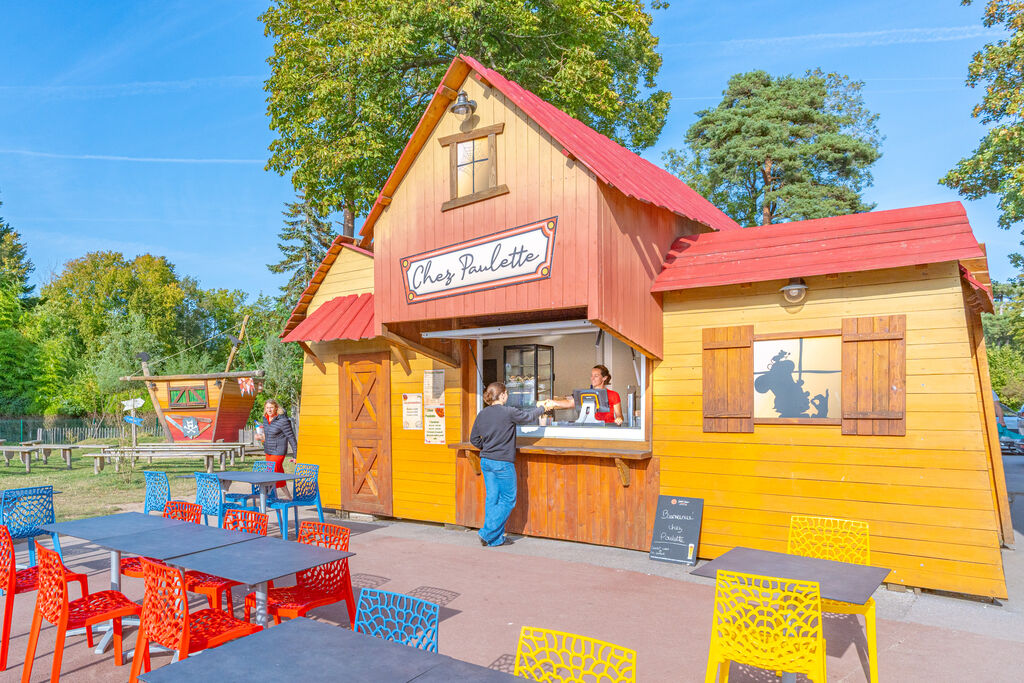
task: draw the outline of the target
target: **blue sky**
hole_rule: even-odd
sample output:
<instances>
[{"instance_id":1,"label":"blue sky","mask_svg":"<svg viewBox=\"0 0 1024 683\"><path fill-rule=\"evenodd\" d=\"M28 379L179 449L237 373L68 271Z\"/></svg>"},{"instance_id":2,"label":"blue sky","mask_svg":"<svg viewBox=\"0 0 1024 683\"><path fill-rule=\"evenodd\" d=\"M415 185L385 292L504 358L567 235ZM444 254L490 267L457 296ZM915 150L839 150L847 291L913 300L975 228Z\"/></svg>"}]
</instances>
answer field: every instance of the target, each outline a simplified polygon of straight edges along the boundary
<instances>
[{"instance_id":1,"label":"blue sky","mask_svg":"<svg viewBox=\"0 0 1024 683\"><path fill-rule=\"evenodd\" d=\"M295 197L289 180L263 170L272 133L266 123L262 86L272 45L257 18L267 1L207 0L203 2L55 2L5 3L0 21L0 214L25 236L39 284L68 260L99 249L162 254L205 286L273 293L284 279L267 271L264 264L277 260L276 239L284 203ZM764 0L714 3L680 2L653 14L665 62L658 83L675 97L660 143L644 155L658 164L665 148L679 146L696 110L716 104L730 74L760 68L779 75L819 67L864 80L867 107L881 115L879 126L886 139L866 198L882 209L956 200L959 196L935 181L975 147L983 129L969 114L979 95L962 84L971 54L999 35L980 26L981 6L962 7L954 0L808 3ZM1003 231L996 226L995 199L964 203L979 240L987 243L993 276L1000 280L1014 275L1006 254L1019 249L1019 230Z\"/></svg>"}]
</instances>

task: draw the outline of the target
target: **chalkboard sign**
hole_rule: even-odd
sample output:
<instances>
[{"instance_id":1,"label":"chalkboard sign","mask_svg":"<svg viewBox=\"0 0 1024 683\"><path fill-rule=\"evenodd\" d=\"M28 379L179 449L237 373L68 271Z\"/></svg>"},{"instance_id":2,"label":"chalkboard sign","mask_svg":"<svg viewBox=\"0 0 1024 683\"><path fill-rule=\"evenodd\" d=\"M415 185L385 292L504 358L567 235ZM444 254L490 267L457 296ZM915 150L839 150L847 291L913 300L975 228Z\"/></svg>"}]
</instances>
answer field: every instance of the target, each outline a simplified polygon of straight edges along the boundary
<instances>
[{"instance_id":1,"label":"chalkboard sign","mask_svg":"<svg viewBox=\"0 0 1024 683\"><path fill-rule=\"evenodd\" d=\"M690 565L696 565L704 499L660 495L653 527L652 541L649 556L653 560L672 562Z\"/></svg>"}]
</instances>

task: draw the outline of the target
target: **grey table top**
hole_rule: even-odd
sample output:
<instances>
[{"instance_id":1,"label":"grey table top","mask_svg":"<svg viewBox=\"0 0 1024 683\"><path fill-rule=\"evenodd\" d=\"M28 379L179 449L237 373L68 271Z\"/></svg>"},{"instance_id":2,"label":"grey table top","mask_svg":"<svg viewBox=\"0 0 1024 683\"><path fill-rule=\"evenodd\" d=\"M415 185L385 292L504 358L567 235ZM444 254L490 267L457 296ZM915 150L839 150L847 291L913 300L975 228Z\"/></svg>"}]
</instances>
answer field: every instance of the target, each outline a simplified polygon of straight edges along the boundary
<instances>
[{"instance_id":1,"label":"grey table top","mask_svg":"<svg viewBox=\"0 0 1024 683\"><path fill-rule=\"evenodd\" d=\"M789 579L815 581L819 583L822 598L864 605L888 575L890 570L871 566L811 558L775 552L739 547L731 550L712 561L692 571L693 575L716 578L718 569Z\"/></svg>"},{"instance_id":2,"label":"grey table top","mask_svg":"<svg viewBox=\"0 0 1024 683\"><path fill-rule=\"evenodd\" d=\"M507 674L450 658L304 618L297 618L249 636L229 642L206 654L164 666L140 676L141 680L153 683L188 680L250 681L255 677L271 680L333 681L427 681L434 680L457 681L509 681L518 680ZM428 676L437 668L439 677Z\"/></svg>"},{"instance_id":3,"label":"grey table top","mask_svg":"<svg viewBox=\"0 0 1024 683\"><path fill-rule=\"evenodd\" d=\"M90 541L94 541L113 536L166 529L186 524L181 521L134 512L127 512L104 516L47 524L40 527L45 531L65 535Z\"/></svg>"},{"instance_id":4,"label":"grey table top","mask_svg":"<svg viewBox=\"0 0 1024 683\"><path fill-rule=\"evenodd\" d=\"M265 484L280 481L284 481L298 479L303 477L294 474L284 473L242 472L220 472L215 475L222 481L235 481L253 484Z\"/></svg>"},{"instance_id":5,"label":"grey table top","mask_svg":"<svg viewBox=\"0 0 1024 683\"><path fill-rule=\"evenodd\" d=\"M171 558L168 563L185 569L204 572L249 585L275 579L330 562L351 557L353 553L327 549L277 538L261 536L251 540Z\"/></svg>"},{"instance_id":6,"label":"grey table top","mask_svg":"<svg viewBox=\"0 0 1024 683\"><path fill-rule=\"evenodd\" d=\"M162 528L156 534L153 529L102 538L95 541L99 545L108 549L162 560L245 542L262 537L254 534L191 523L183 523L178 525Z\"/></svg>"}]
</instances>

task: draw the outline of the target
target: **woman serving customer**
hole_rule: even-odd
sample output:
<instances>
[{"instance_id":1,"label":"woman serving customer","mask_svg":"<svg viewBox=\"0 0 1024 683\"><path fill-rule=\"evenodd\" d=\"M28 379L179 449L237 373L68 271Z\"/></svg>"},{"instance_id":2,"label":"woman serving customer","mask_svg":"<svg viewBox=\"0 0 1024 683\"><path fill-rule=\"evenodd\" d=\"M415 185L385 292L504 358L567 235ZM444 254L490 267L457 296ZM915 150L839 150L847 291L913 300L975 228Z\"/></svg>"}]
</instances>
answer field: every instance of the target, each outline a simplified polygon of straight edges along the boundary
<instances>
[{"instance_id":1,"label":"woman serving customer","mask_svg":"<svg viewBox=\"0 0 1024 683\"><path fill-rule=\"evenodd\" d=\"M609 424L622 425L624 421L622 412L620 395L608 387L611 383L611 374L607 367L599 364L592 367L590 383L592 389L603 389L607 392L609 411L605 412L595 412L594 419ZM575 406L573 398L557 399L547 402L553 409L573 409Z\"/></svg>"}]
</instances>

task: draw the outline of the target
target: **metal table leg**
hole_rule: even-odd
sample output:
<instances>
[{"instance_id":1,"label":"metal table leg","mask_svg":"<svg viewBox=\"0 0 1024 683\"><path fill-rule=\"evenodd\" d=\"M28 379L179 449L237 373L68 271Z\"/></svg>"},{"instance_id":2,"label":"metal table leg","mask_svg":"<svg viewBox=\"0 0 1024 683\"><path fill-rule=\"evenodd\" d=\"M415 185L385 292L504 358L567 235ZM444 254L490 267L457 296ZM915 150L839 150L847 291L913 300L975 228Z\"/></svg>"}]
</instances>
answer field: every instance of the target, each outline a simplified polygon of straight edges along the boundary
<instances>
[{"instance_id":1,"label":"metal table leg","mask_svg":"<svg viewBox=\"0 0 1024 683\"><path fill-rule=\"evenodd\" d=\"M267 502L269 485L261 484L259 485L260 499L260 509L262 513L267 514Z\"/></svg>"},{"instance_id":2,"label":"metal table leg","mask_svg":"<svg viewBox=\"0 0 1024 683\"><path fill-rule=\"evenodd\" d=\"M110 550L110 584L111 590L120 591L121 577L120 568L121 556L121 552L116 550ZM99 642L94 650L94 654L103 654L111 645L114 634L113 621L106 625L107 631ZM122 619L122 628L125 624L127 619Z\"/></svg>"},{"instance_id":3,"label":"metal table leg","mask_svg":"<svg viewBox=\"0 0 1024 683\"><path fill-rule=\"evenodd\" d=\"M265 629L269 622L267 608L267 596L268 584L264 581L256 585L255 590L256 614L256 623Z\"/></svg>"}]
</instances>

